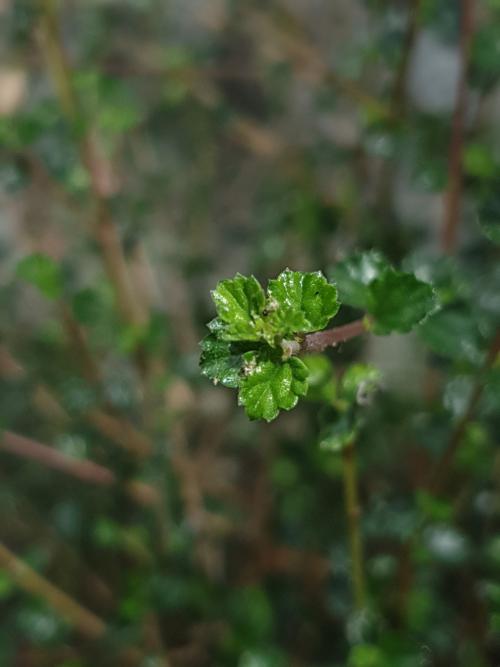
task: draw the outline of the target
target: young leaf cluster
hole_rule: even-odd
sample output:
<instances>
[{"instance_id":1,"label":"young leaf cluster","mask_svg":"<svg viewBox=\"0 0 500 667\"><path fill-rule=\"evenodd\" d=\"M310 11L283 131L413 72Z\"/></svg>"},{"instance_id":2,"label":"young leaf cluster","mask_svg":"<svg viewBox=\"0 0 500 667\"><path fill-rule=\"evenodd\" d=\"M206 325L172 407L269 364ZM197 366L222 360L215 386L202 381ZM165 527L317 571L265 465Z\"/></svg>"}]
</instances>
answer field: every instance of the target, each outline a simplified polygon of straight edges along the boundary
<instances>
[{"instance_id":1,"label":"young leaf cluster","mask_svg":"<svg viewBox=\"0 0 500 667\"><path fill-rule=\"evenodd\" d=\"M299 398L307 393L308 370L305 364L292 353L300 348L301 335L323 329L339 309L336 287L328 282L320 272L310 273L297 272L286 269L276 279L270 280L266 293L255 278L238 275L231 279L221 281L212 294L218 317L207 325L211 332L202 342L201 372L215 382L239 390L238 403L243 406L250 419L273 420L282 409L289 410L295 406Z\"/></svg>"}]
</instances>

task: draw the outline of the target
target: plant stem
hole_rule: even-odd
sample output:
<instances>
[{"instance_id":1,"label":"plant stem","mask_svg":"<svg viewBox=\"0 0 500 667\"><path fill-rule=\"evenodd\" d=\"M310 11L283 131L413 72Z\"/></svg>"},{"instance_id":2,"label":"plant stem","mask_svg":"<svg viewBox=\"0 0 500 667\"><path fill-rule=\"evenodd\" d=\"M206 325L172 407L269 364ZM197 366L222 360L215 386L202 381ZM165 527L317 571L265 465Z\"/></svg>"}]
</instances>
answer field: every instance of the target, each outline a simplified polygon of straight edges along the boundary
<instances>
[{"instance_id":1,"label":"plant stem","mask_svg":"<svg viewBox=\"0 0 500 667\"><path fill-rule=\"evenodd\" d=\"M404 37L400 62L396 74L392 96L392 105L397 116L401 117L405 110L405 89L410 61L418 31L419 25L419 16L422 0L411 0L410 6L408 12L408 20Z\"/></svg>"},{"instance_id":2,"label":"plant stem","mask_svg":"<svg viewBox=\"0 0 500 667\"><path fill-rule=\"evenodd\" d=\"M468 75L472 40L474 29L474 0L461 0L460 46L461 62L461 68L455 107L453 115L449 154L448 179L441 242L441 250L448 254L454 254L457 243L457 232L460 219L461 200L463 180L462 158L464 146L465 121L467 102L467 79Z\"/></svg>"},{"instance_id":3,"label":"plant stem","mask_svg":"<svg viewBox=\"0 0 500 667\"><path fill-rule=\"evenodd\" d=\"M31 594L37 595L43 599L65 619L73 625L85 636L90 639L98 639L106 633L106 625L99 617L83 607L67 594L52 584L21 560L0 542L0 567L8 572L12 578L22 589Z\"/></svg>"},{"instance_id":4,"label":"plant stem","mask_svg":"<svg viewBox=\"0 0 500 667\"><path fill-rule=\"evenodd\" d=\"M20 457L38 462L52 469L58 470L81 481L101 486L112 486L119 482L114 472L103 466L87 459L77 459L37 441L5 430L0 437L0 450L5 451ZM148 484L135 480L128 480L123 488L129 496L139 504L146 506L153 506L159 502L156 490Z\"/></svg>"},{"instance_id":5,"label":"plant stem","mask_svg":"<svg viewBox=\"0 0 500 667\"><path fill-rule=\"evenodd\" d=\"M361 510L359 502L357 474L355 456L355 444L353 440L342 450L343 472L345 499L345 508L349 534L351 565L351 574L355 609L360 612L365 606L365 584L363 560L363 550L360 523Z\"/></svg>"},{"instance_id":6,"label":"plant stem","mask_svg":"<svg viewBox=\"0 0 500 667\"><path fill-rule=\"evenodd\" d=\"M328 347L335 346L352 338L359 336L367 331L367 325L366 318L362 318L351 323L330 329L305 335L301 345L300 351L306 353L317 352L321 352Z\"/></svg>"}]
</instances>

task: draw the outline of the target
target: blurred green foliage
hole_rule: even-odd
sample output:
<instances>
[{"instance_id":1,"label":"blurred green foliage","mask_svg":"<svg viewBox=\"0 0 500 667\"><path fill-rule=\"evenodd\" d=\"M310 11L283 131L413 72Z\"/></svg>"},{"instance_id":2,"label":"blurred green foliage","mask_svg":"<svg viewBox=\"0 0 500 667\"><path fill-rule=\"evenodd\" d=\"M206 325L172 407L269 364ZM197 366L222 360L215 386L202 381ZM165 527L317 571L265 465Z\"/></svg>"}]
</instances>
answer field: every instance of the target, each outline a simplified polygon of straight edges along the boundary
<instances>
[{"instance_id":1,"label":"blurred green foliage","mask_svg":"<svg viewBox=\"0 0 500 667\"><path fill-rule=\"evenodd\" d=\"M500 5L498 0L477 0L472 24L464 112L459 134L456 233L444 244L456 174L449 155L457 148L456 97L465 27L455 0L340 0L336 3L122 0L60 2L4 0L0 5L1 66L0 71L0 298L3 316L0 325L0 666L18 667L234 667L485 667L500 663L500 489L499 248L500 210L499 185ZM239 272L264 284L287 267L302 274L320 271L337 285L341 306L333 323L342 325L369 314L376 331L304 360L310 384L304 401L269 425L248 421L230 388L214 387L198 374L199 342L214 311L209 290ZM340 451L355 437L368 598L364 612L354 611ZM68 612L68 599L39 593L29 575L33 571L81 606L76 616ZM236 382L226 346L207 375ZM410 335L375 336L414 327ZM304 314L293 311L280 326Z\"/></svg>"}]
</instances>

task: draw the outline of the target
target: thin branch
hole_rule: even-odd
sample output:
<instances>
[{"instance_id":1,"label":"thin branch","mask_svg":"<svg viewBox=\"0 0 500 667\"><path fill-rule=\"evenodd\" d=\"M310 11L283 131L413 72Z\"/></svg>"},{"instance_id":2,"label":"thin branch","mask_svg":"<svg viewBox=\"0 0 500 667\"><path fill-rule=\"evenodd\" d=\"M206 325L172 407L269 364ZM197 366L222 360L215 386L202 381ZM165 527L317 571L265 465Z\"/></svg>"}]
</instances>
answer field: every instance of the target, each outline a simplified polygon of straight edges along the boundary
<instances>
[{"instance_id":1,"label":"thin branch","mask_svg":"<svg viewBox=\"0 0 500 667\"><path fill-rule=\"evenodd\" d=\"M362 318L351 323L330 329L305 335L301 344L300 351L304 353L315 353L324 351L328 347L333 347L341 343L367 332L367 323L366 318Z\"/></svg>"},{"instance_id":2,"label":"thin branch","mask_svg":"<svg viewBox=\"0 0 500 667\"><path fill-rule=\"evenodd\" d=\"M419 14L422 0L410 0L410 5L407 25L402 49L402 53L398 69L396 74L392 96L392 104L398 116L403 114L405 107L405 89L410 59L413 49L418 31L419 23Z\"/></svg>"},{"instance_id":3,"label":"thin branch","mask_svg":"<svg viewBox=\"0 0 500 667\"><path fill-rule=\"evenodd\" d=\"M74 350L76 359L77 359L83 375L88 382L99 387L102 383L102 375L98 366L93 357L89 348L84 330L76 320L67 304L61 301L59 305L60 317L69 342Z\"/></svg>"},{"instance_id":4,"label":"thin branch","mask_svg":"<svg viewBox=\"0 0 500 667\"><path fill-rule=\"evenodd\" d=\"M467 102L467 82L469 67L471 47L474 29L474 0L461 0L460 46L461 62L461 67L456 101L452 124L449 154L448 179L441 242L442 251L448 254L454 254L457 243L457 233L460 219L463 178L462 160L464 144L465 121Z\"/></svg>"},{"instance_id":5,"label":"thin branch","mask_svg":"<svg viewBox=\"0 0 500 667\"><path fill-rule=\"evenodd\" d=\"M40 597L67 621L74 626L86 637L93 640L103 637L107 630L105 623L97 616L82 606L67 594L55 586L31 568L8 549L4 544L0 543L0 567L7 571L20 588L29 593Z\"/></svg>"},{"instance_id":6,"label":"thin branch","mask_svg":"<svg viewBox=\"0 0 500 667\"><path fill-rule=\"evenodd\" d=\"M53 448L30 438L25 437L9 431L4 431L0 438L0 449L20 457L39 462L48 467L59 471L85 482L108 487L118 483L118 479L112 471L105 467L86 459L76 459ZM144 483L133 480L125 484L125 488L129 496L138 503L144 505L153 505L158 502L158 496L154 488Z\"/></svg>"},{"instance_id":7,"label":"thin branch","mask_svg":"<svg viewBox=\"0 0 500 667\"><path fill-rule=\"evenodd\" d=\"M110 486L116 482L116 477L112 471L91 461L73 458L53 448L28 438L9 431L4 431L0 440L0 446L1 450L32 460L42 463L48 467L58 470L83 481L99 485Z\"/></svg>"},{"instance_id":8,"label":"thin branch","mask_svg":"<svg viewBox=\"0 0 500 667\"><path fill-rule=\"evenodd\" d=\"M355 607L359 611L364 610L366 599L362 540L360 523L361 511L358 494L358 485L355 455L355 444L351 441L342 451L343 473L345 497L345 507L348 526L351 563L351 574Z\"/></svg>"},{"instance_id":9,"label":"thin branch","mask_svg":"<svg viewBox=\"0 0 500 667\"><path fill-rule=\"evenodd\" d=\"M99 432L117 445L125 449L134 455L143 458L150 456L153 451L153 445L150 439L142 432L135 428L131 421L125 417L112 415L100 409L96 408L85 413L83 417L99 431Z\"/></svg>"}]
</instances>

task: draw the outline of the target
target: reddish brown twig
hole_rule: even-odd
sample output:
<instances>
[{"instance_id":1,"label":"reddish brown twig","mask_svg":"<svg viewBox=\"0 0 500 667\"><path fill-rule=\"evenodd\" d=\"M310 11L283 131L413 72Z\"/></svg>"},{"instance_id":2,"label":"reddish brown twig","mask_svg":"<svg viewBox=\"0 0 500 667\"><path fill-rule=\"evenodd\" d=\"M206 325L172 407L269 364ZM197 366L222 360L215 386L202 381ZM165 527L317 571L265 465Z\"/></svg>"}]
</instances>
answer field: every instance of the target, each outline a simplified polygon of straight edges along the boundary
<instances>
[{"instance_id":1,"label":"reddish brown twig","mask_svg":"<svg viewBox=\"0 0 500 667\"><path fill-rule=\"evenodd\" d=\"M73 458L51 447L34 440L5 430L0 438L0 449L20 457L39 462L48 467L59 471L85 482L103 486L111 486L117 483L117 477L111 470L92 461ZM130 481L125 486L128 495L141 505L152 505L158 502L158 496L156 490L152 487L139 481Z\"/></svg>"},{"instance_id":2,"label":"reddish brown twig","mask_svg":"<svg viewBox=\"0 0 500 667\"><path fill-rule=\"evenodd\" d=\"M456 100L452 123L449 155L448 180L441 240L441 250L448 254L453 254L456 248L458 227L460 218L463 177L462 160L464 144L465 121L467 102L467 82L469 67L471 46L474 28L474 0L461 0L460 46L461 66Z\"/></svg>"},{"instance_id":3,"label":"reddish brown twig","mask_svg":"<svg viewBox=\"0 0 500 667\"><path fill-rule=\"evenodd\" d=\"M10 432L5 430L0 440L0 448L4 451L42 463L51 468L56 469L84 481L106 486L112 485L115 481L115 475L108 469L88 460L75 459L53 448L26 437Z\"/></svg>"},{"instance_id":4,"label":"reddish brown twig","mask_svg":"<svg viewBox=\"0 0 500 667\"><path fill-rule=\"evenodd\" d=\"M328 347L335 346L342 342L344 342L367 332L366 319L362 318L351 323L323 331L307 334L304 338L301 345L301 352L308 353L316 353L321 352Z\"/></svg>"}]
</instances>

